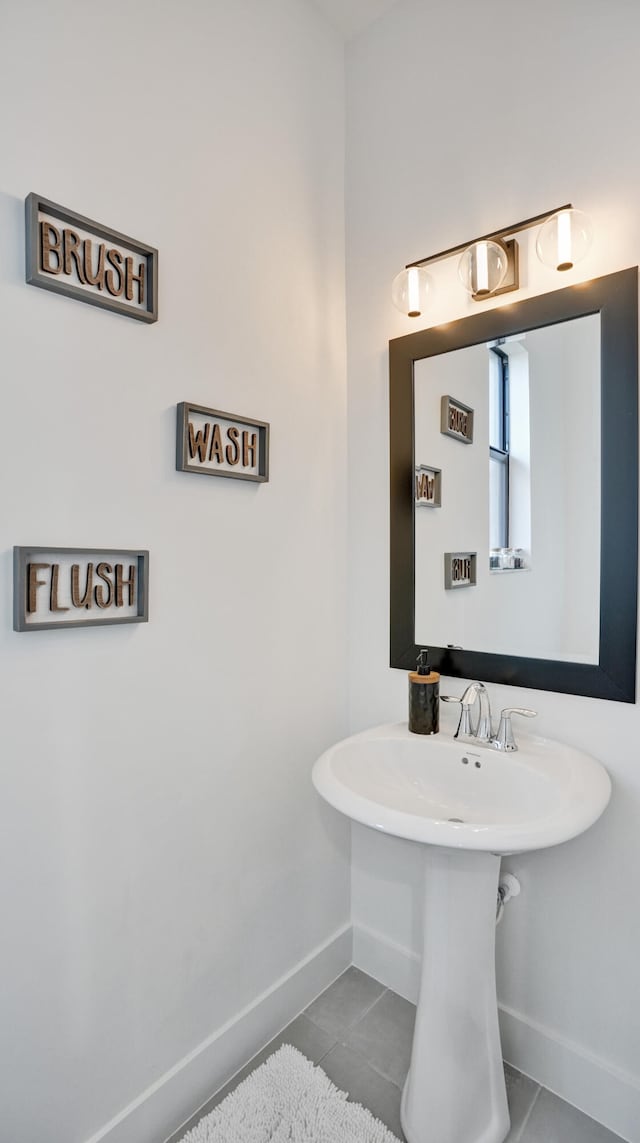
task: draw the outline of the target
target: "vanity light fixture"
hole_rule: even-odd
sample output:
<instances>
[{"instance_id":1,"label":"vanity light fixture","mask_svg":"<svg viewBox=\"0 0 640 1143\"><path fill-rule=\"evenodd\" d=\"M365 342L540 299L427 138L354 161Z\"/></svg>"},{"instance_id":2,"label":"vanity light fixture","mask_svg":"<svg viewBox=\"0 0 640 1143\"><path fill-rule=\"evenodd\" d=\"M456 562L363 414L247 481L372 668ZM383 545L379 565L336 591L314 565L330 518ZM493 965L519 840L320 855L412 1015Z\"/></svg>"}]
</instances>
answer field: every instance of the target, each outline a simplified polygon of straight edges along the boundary
<instances>
[{"instance_id":1,"label":"vanity light fixture","mask_svg":"<svg viewBox=\"0 0 640 1143\"><path fill-rule=\"evenodd\" d=\"M460 280L475 302L519 289L519 247L514 235L536 226L541 227L536 243L537 255L543 263L559 271L571 269L588 251L592 237L592 225L587 215L568 204L540 214L408 264L392 281L392 300L397 309L409 317L419 317L423 313L430 280L424 267L460 254L458 268Z\"/></svg>"},{"instance_id":2,"label":"vanity light fixture","mask_svg":"<svg viewBox=\"0 0 640 1143\"><path fill-rule=\"evenodd\" d=\"M536 250L539 258L542 263L558 271L565 271L570 269L585 256L590 247L593 235L591 220L584 212L568 207L557 212L548 219L541 228L536 241Z\"/></svg>"},{"instance_id":3,"label":"vanity light fixture","mask_svg":"<svg viewBox=\"0 0 640 1143\"><path fill-rule=\"evenodd\" d=\"M429 277L427 271L421 266L409 266L395 277L392 284L392 300L397 309L411 317L419 317L425 307L425 300L429 290Z\"/></svg>"},{"instance_id":4,"label":"vanity light fixture","mask_svg":"<svg viewBox=\"0 0 640 1143\"><path fill-rule=\"evenodd\" d=\"M498 291L503 284L508 273L509 253L506 246L499 240L482 240L475 242L464 251L458 265L458 275L464 287L475 300L490 296Z\"/></svg>"}]
</instances>

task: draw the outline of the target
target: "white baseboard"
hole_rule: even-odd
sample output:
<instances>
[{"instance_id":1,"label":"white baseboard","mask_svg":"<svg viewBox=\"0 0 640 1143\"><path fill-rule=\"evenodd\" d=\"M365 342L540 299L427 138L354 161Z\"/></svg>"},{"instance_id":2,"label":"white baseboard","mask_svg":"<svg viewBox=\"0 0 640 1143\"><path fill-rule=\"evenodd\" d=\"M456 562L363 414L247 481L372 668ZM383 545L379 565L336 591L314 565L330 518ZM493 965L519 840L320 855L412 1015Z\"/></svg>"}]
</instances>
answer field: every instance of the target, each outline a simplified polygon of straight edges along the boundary
<instances>
[{"instance_id":1,"label":"white baseboard","mask_svg":"<svg viewBox=\"0 0 640 1143\"><path fill-rule=\"evenodd\" d=\"M630 1143L640 1143L640 1080L562 1036L555 1030L539 1024L523 1014L504 1005L499 1005L499 1013L503 1053L505 1060Z\"/></svg>"},{"instance_id":2,"label":"white baseboard","mask_svg":"<svg viewBox=\"0 0 640 1143\"><path fill-rule=\"evenodd\" d=\"M415 1004L418 995L420 956L368 927L358 924L344 926L239 1014L215 1032L95 1134L86 1143L157 1143L166 1138L255 1054L352 963ZM630 1143L640 1143L640 1080L518 1012L501 1005L499 1009L504 1058L512 1065L575 1106Z\"/></svg>"},{"instance_id":3,"label":"white baseboard","mask_svg":"<svg viewBox=\"0 0 640 1143\"><path fill-rule=\"evenodd\" d=\"M217 1090L221 1087L256 1053L275 1036L352 963L352 927L346 924L230 1021L218 1029L89 1139L86 1143L156 1143L169 1137Z\"/></svg>"},{"instance_id":4,"label":"white baseboard","mask_svg":"<svg viewBox=\"0 0 640 1143\"><path fill-rule=\"evenodd\" d=\"M640 1080L560 1035L556 1030L538 1024L520 1012L499 1004L499 1014L504 1058L513 1066L579 1109L630 1143L640 1143ZM355 965L413 1003L417 1000L419 983L420 959L416 953L399 945L380 933L360 924L355 924L353 935L353 960Z\"/></svg>"},{"instance_id":5,"label":"white baseboard","mask_svg":"<svg viewBox=\"0 0 640 1143\"><path fill-rule=\"evenodd\" d=\"M418 997L421 961L419 955L394 942L379 932L356 922L353 927L353 961L354 965L415 1005Z\"/></svg>"}]
</instances>

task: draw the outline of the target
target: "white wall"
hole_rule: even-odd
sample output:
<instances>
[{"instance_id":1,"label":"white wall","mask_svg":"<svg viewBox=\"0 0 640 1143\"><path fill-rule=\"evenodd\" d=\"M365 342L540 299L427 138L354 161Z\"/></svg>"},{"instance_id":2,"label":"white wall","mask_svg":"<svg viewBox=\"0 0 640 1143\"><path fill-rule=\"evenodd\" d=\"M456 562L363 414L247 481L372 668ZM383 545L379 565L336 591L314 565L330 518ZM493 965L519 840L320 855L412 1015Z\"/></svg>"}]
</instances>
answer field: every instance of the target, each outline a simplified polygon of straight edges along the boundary
<instances>
[{"instance_id":1,"label":"white wall","mask_svg":"<svg viewBox=\"0 0 640 1143\"><path fill-rule=\"evenodd\" d=\"M565 285L635 264L640 256L640 155L627 130L639 106L636 59L640 10L622 0L544 1L534 10L499 0L450 4L406 0L352 45L348 54L347 202L349 373L351 730L407 717L407 676L388 667L388 423L387 340L417 327L392 309L388 292L393 275L409 260L571 200L591 214L597 235L589 259L563 278ZM585 836L558 849L508 861L524 885L499 930L498 968L500 1000L521 1015L511 1020L513 1060L637 1142L640 1119L640 1020L638 1009L640 850L640 707L491 686L494 710L511 703L539 710L536 730L590 751L607 765L614 783L613 800L603 819ZM355 923L382 933L390 957L419 949L420 873L417 849L356 828L353 835L353 909ZM473 311L457 286L455 265L440 264L430 323L453 320ZM541 266L523 242L523 296L559 287L558 277ZM563 1062L543 1076L539 1044L549 1047L547 1058ZM456 694L464 683L445 679L442 689Z\"/></svg>"},{"instance_id":2,"label":"white wall","mask_svg":"<svg viewBox=\"0 0 640 1143\"><path fill-rule=\"evenodd\" d=\"M343 48L311 6L294 0L185 0L181 3L5 0L0 5L0 320L2 355L1 542L2 558L0 867L3 871L0 1136L12 1143L81 1143L348 921L348 831L342 819L320 807L308 777L316 754L345 733L345 449L343 167ZM32 190L160 248L160 321L151 327L24 285L23 200ZM20 634L11 631L11 548L15 543L150 548L150 622L146 626ZM260 487L175 472L175 405L183 399L272 422L271 481Z\"/></svg>"}]
</instances>

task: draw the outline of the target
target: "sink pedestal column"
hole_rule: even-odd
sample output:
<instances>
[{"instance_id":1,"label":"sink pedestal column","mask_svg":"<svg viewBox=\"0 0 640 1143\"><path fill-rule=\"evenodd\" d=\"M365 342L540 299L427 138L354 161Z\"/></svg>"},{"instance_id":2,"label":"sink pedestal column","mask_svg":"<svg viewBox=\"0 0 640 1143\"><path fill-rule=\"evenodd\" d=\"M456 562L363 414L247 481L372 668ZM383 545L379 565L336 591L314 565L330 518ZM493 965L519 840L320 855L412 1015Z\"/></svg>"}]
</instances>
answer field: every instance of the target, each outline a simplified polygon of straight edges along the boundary
<instances>
[{"instance_id":1,"label":"sink pedestal column","mask_svg":"<svg viewBox=\"0 0 640 1143\"><path fill-rule=\"evenodd\" d=\"M503 1143L510 1126L499 1033L495 976L495 930L500 858L488 853L429 847L426 856L426 884L422 972L410 1069L402 1097L401 1121L408 1143Z\"/></svg>"}]
</instances>

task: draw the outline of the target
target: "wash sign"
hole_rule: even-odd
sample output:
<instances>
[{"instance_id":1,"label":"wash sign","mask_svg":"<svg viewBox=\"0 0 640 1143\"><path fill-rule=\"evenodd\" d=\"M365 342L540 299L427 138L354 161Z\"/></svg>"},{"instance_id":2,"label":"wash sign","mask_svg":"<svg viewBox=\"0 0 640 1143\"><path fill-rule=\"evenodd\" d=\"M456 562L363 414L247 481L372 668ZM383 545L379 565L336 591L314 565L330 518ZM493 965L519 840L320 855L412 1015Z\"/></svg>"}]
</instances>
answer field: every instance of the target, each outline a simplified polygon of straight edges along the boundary
<instances>
[{"instance_id":1,"label":"wash sign","mask_svg":"<svg viewBox=\"0 0 640 1143\"><path fill-rule=\"evenodd\" d=\"M416 467L415 480L415 499L416 505L431 507L441 507L441 470L425 465L420 465Z\"/></svg>"},{"instance_id":2,"label":"wash sign","mask_svg":"<svg viewBox=\"0 0 640 1143\"><path fill-rule=\"evenodd\" d=\"M176 465L178 471L195 472L208 475L229 477L256 482L266 482L269 478L269 424L182 401L178 406L177 416Z\"/></svg>"}]
</instances>

